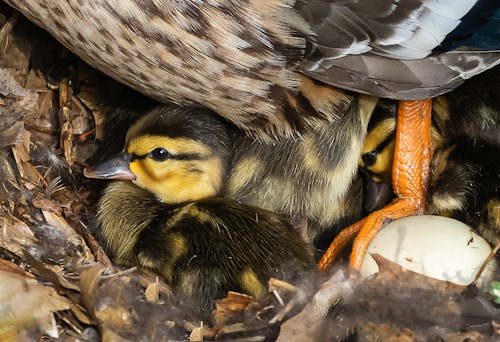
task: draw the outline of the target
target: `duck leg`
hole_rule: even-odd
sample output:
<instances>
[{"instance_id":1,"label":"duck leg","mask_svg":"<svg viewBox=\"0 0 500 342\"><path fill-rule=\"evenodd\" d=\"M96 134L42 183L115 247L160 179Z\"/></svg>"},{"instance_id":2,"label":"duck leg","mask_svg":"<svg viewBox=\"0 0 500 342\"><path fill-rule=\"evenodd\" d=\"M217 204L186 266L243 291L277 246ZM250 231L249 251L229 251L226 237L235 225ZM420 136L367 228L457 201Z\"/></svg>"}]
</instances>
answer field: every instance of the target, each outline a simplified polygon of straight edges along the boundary
<instances>
[{"instance_id":1,"label":"duck leg","mask_svg":"<svg viewBox=\"0 0 500 342\"><path fill-rule=\"evenodd\" d=\"M389 221L416 214L423 214L424 208L424 198L429 176L429 167L431 156L431 140L430 132L432 99L405 101L399 101L394 157L392 176L393 187L397 197L392 203L380 210L372 213L361 221L347 228L346 233L342 232L337 236L319 262L319 268L324 271L333 263L342 248L354 238L353 246L350 261L350 268L359 271L366 253L368 246L382 226ZM358 236L354 237L359 229Z\"/></svg>"}]
</instances>

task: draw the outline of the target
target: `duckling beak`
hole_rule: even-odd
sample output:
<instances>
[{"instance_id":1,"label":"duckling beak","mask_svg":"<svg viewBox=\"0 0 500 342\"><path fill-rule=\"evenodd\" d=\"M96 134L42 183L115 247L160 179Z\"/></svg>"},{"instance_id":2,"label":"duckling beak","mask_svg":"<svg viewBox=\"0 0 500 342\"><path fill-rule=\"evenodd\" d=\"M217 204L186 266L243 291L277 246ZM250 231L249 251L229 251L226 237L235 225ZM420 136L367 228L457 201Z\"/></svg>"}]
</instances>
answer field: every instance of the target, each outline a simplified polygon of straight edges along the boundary
<instances>
[{"instance_id":1,"label":"duckling beak","mask_svg":"<svg viewBox=\"0 0 500 342\"><path fill-rule=\"evenodd\" d=\"M368 213L378 210L390 203L393 197L393 190L391 184L386 183L374 176L365 172L363 173L364 179L364 187L365 193L363 203L364 210Z\"/></svg>"},{"instance_id":2,"label":"duckling beak","mask_svg":"<svg viewBox=\"0 0 500 342\"><path fill-rule=\"evenodd\" d=\"M89 178L104 179L114 179L129 180L133 180L137 177L131 172L129 165L130 161L130 153L122 152L101 163L92 166L86 167L83 171L84 176Z\"/></svg>"}]
</instances>

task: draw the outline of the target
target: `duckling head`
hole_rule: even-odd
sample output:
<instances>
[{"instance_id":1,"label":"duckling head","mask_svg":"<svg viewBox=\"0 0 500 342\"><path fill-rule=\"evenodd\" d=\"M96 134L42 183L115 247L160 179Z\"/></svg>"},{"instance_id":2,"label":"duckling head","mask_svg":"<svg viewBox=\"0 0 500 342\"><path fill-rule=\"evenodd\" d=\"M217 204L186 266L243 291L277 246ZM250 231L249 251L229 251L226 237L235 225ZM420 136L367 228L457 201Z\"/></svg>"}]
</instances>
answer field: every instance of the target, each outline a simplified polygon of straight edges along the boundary
<instances>
[{"instance_id":1,"label":"duckling head","mask_svg":"<svg viewBox=\"0 0 500 342\"><path fill-rule=\"evenodd\" d=\"M195 107L162 106L157 108L140 119L128 130L124 150L117 155L99 164L84 169L84 176L92 178L117 179L126 179L151 192L162 202L174 204L199 200L217 195L220 191L225 181L231 143L231 126L218 116L206 109Z\"/></svg>"},{"instance_id":2,"label":"duckling head","mask_svg":"<svg viewBox=\"0 0 500 342\"><path fill-rule=\"evenodd\" d=\"M385 182L390 183L392 167L394 144L396 121L395 107L380 101L368 126L368 131L361 151L361 155L358 164L361 169L368 172L374 182Z\"/></svg>"}]
</instances>

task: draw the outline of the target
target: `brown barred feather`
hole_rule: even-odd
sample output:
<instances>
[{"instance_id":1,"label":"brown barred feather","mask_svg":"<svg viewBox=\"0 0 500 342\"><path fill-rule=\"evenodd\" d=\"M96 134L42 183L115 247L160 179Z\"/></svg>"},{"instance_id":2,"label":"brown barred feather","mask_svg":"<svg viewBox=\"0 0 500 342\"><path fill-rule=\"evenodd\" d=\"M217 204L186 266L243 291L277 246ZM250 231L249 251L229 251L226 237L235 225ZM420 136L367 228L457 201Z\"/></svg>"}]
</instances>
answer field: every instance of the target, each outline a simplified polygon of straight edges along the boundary
<instances>
[{"instance_id":1,"label":"brown barred feather","mask_svg":"<svg viewBox=\"0 0 500 342\"><path fill-rule=\"evenodd\" d=\"M3 0L52 34L67 47L94 67L137 90L162 102L185 104L197 103L209 107L250 134L264 140L281 136L293 136L297 130L313 126L318 119L333 120L342 108L343 94L331 101L331 94L319 102L311 103L311 98L320 96L303 93L304 72L310 77L341 88L397 99L411 99L431 97L450 91L472 76L500 63L499 50L481 51L458 49L438 54L434 51L470 10L476 1L470 0L267 0L60 0ZM333 111L325 111L323 104L328 101Z\"/></svg>"},{"instance_id":2,"label":"brown barred feather","mask_svg":"<svg viewBox=\"0 0 500 342\"><path fill-rule=\"evenodd\" d=\"M292 8L293 1L286 2L281 0L253 1L222 0L216 1L130 1L114 0L82 2L76 0L54 1L8 1L31 20L49 31L62 43L91 65L103 71L114 78L162 102L171 101L182 104L199 103L206 105L251 134L264 138L271 136L292 136L297 127L307 126L306 111L297 108L298 113L285 113L285 109L294 108L287 104L288 94L297 95L301 81L301 75L286 66L302 59L306 42L289 23L307 32L307 26ZM329 113L312 112L318 116L328 117Z\"/></svg>"}]
</instances>

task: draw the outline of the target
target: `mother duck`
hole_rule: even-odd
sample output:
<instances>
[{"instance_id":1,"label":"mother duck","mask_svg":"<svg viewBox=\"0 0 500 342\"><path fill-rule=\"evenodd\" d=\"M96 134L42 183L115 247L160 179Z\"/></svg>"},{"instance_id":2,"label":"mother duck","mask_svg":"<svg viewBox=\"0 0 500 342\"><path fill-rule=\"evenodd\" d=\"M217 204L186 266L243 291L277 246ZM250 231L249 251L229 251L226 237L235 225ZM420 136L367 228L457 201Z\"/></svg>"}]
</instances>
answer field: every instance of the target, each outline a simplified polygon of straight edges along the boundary
<instances>
[{"instance_id":1,"label":"mother duck","mask_svg":"<svg viewBox=\"0 0 500 342\"><path fill-rule=\"evenodd\" d=\"M400 100L393 171L393 185L399 200L350 227L339 236L319 264L326 269L339 247L356 235L350 262L352 268L359 269L367 246L383 223L388 220L423 212L430 154L430 126L431 98L454 89L466 79L500 63L500 11L497 0L96 0L92 1L70 0L3 0L56 37L63 44L91 65L129 86L162 102L199 103L212 109L252 135L263 140L291 136L320 118L331 118L337 104L335 99L321 99L322 93L313 79L344 89Z\"/></svg>"}]
</instances>

